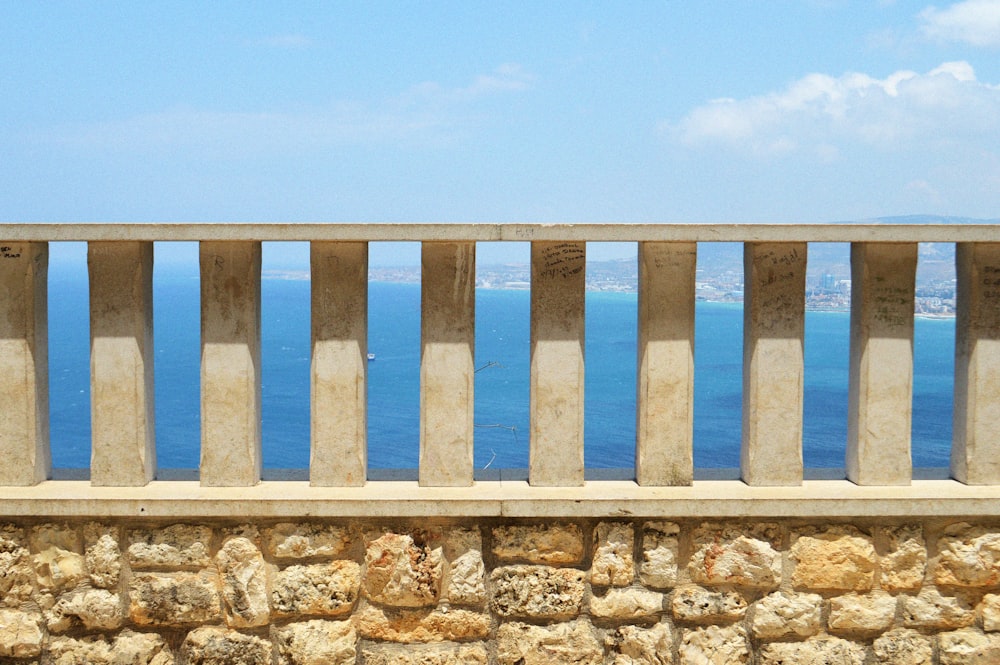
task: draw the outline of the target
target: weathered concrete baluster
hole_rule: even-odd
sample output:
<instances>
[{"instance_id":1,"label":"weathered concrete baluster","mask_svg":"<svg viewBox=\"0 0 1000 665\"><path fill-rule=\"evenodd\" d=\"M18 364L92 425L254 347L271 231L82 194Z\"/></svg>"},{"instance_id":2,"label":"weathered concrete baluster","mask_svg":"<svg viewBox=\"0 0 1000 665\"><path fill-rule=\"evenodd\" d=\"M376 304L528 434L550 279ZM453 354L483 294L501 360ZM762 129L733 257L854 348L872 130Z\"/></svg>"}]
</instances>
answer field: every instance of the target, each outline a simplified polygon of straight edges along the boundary
<instances>
[{"instance_id":1,"label":"weathered concrete baluster","mask_svg":"<svg viewBox=\"0 0 1000 665\"><path fill-rule=\"evenodd\" d=\"M955 388L951 474L957 480L972 485L1000 484L1000 344L1000 243L958 243L956 249L957 285L956 348L955 357Z\"/></svg>"},{"instance_id":2,"label":"weathered concrete baluster","mask_svg":"<svg viewBox=\"0 0 1000 665\"><path fill-rule=\"evenodd\" d=\"M531 339L529 483L538 486L580 486L584 484L584 378L586 245L582 242L548 242L534 241L531 248Z\"/></svg>"},{"instance_id":3,"label":"weathered concrete baluster","mask_svg":"<svg viewBox=\"0 0 1000 665\"><path fill-rule=\"evenodd\" d=\"M423 486L470 486L473 482L475 293L475 242L423 242L422 248L421 370L420 375L420 439L419 484Z\"/></svg>"},{"instance_id":4,"label":"weathered concrete baluster","mask_svg":"<svg viewBox=\"0 0 1000 665\"><path fill-rule=\"evenodd\" d=\"M807 247L805 243L746 243L744 249L744 331L741 475L746 484L758 486L789 486L801 484L803 475L802 446L805 285Z\"/></svg>"},{"instance_id":5,"label":"weathered concrete baluster","mask_svg":"<svg viewBox=\"0 0 1000 665\"><path fill-rule=\"evenodd\" d=\"M152 242L92 242L87 246L90 289L92 455L91 460L91 483L97 486L143 486L154 478L156 469L155 439L154 435L153 312L152 290L153 246Z\"/></svg>"},{"instance_id":6,"label":"weathered concrete baluster","mask_svg":"<svg viewBox=\"0 0 1000 665\"><path fill-rule=\"evenodd\" d=\"M202 337L201 390L201 448L200 481L204 486L249 486L259 483L261 473L260 281L261 246L259 242L202 241L200 245Z\"/></svg>"},{"instance_id":7,"label":"weathered concrete baluster","mask_svg":"<svg viewBox=\"0 0 1000 665\"><path fill-rule=\"evenodd\" d=\"M696 243L639 242L639 258L637 409L636 477L639 485L691 485L693 478L693 410Z\"/></svg>"},{"instance_id":8,"label":"weathered concrete baluster","mask_svg":"<svg viewBox=\"0 0 1000 665\"><path fill-rule=\"evenodd\" d=\"M311 247L311 315L312 319L310 484L316 486L363 486L366 480L367 454L366 435L367 369L368 242L312 242Z\"/></svg>"},{"instance_id":9,"label":"weathered concrete baluster","mask_svg":"<svg viewBox=\"0 0 1000 665\"><path fill-rule=\"evenodd\" d=\"M47 316L47 286L48 244L43 242L0 242L0 461L0 485L21 486L34 485L48 478L51 466L49 439Z\"/></svg>"},{"instance_id":10,"label":"weathered concrete baluster","mask_svg":"<svg viewBox=\"0 0 1000 665\"><path fill-rule=\"evenodd\" d=\"M848 479L860 485L909 485L913 476L910 449L912 404L914 297L917 243L853 243L851 250L852 282L848 434L846 462Z\"/></svg>"}]
</instances>

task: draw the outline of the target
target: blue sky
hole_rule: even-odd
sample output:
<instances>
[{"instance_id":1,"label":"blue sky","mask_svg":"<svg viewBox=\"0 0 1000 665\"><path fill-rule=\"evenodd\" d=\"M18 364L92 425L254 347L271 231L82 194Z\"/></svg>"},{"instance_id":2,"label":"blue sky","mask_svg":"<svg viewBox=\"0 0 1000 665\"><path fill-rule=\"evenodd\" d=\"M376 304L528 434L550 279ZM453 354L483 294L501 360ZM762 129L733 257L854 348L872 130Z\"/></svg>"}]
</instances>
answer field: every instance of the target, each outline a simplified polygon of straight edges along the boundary
<instances>
[{"instance_id":1,"label":"blue sky","mask_svg":"<svg viewBox=\"0 0 1000 665\"><path fill-rule=\"evenodd\" d=\"M985 218L1000 217L1000 0L945 2L802 0L595 3L349 2L0 2L0 221L663 222L826 222L922 213Z\"/></svg>"}]
</instances>

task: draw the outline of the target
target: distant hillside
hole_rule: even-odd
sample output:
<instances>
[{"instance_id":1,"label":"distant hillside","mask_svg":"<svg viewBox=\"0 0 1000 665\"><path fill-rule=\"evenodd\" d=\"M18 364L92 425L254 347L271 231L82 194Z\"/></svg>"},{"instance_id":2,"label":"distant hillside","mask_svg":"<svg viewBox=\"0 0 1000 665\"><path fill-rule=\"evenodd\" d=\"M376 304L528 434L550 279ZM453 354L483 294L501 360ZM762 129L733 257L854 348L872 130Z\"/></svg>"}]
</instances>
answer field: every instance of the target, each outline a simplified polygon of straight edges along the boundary
<instances>
[{"instance_id":1,"label":"distant hillside","mask_svg":"<svg viewBox=\"0 0 1000 665\"><path fill-rule=\"evenodd\" d=\"M848 243L811 243L809 247L807 270L807 282L811 284L818 282L823 274L832 274L838 279L850 279L850 249ZM918 251L917 283L921 285L954 279L954 243L920 243ZM719 274L732 270L742 270L742 252L740 243L700 243L699 248L699 266L707 274ZM906 215L838 223L917 224L1000 224L1000 219L982 219L928 215Z\"/></svg>"},{"instance_id":2,"label":"distant hillside","mask_svg":"<svg viewBox=\"0 0 1000 665\"><path fill-rule=\"evenodd\" d=\"M905 215L903 216L894 216L875 218L864 220L860 220L853 222L837 222L840 223L866 223L889 224L1000 224L1000 218L986 219L964 217L929 215Z\"/></svg>"}]
</instances>

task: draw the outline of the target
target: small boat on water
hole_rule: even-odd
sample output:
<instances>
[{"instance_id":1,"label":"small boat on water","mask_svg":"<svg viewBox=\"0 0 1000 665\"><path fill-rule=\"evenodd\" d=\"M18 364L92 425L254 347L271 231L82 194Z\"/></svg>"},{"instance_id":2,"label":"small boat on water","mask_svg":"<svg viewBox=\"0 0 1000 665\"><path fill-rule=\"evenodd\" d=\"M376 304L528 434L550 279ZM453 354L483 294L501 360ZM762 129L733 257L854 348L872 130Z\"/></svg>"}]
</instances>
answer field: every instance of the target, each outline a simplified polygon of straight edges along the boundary
<instances>
[{"instance_id":1,"label":"small boat on water","mask_svg":"<svg viewBox=\"0 0 1000 665\"><path fill-rule=\"evenodd\" d=\"M370 361L374 361L376 359L376 355L373 353L367 353L367 359L370 363Z\"/></svg>"}]
</instances>

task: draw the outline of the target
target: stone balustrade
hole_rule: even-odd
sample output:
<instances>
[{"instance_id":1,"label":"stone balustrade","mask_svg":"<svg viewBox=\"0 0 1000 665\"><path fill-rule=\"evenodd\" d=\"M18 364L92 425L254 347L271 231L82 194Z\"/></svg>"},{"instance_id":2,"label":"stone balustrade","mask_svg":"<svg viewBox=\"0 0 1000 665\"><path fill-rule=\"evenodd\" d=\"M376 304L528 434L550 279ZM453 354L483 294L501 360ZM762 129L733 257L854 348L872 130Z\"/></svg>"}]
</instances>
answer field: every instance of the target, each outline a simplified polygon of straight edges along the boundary
<instances>
[{"instance_id":1,"label":"stone balustrade","mask_svg":"<svg viewBox=\"0 0 1000 665\"><path fill-rule=\"evenodd\" d=\"M493 225L144 224L0 225L0 262L0 377L0 487L49 485L46 301L47 243L86 240L90 280L92 456L89 486L120 488L110 496L159 496L159 490L126 493L123 488L157 485L153 409L152 242L199 240L201 283L201 488L255 487L261 482L260 274L262 241L308 240L311 244L312 331L310 487L348 488L368 487L366 460L367 249L372 241L413 240L422 242L419 488L474 488L460 496L490 501L499 495L473 477L474 338L476 242L515 240L531 242L531 331L529 488L583 488L584 310L586 242L635 240L640 245L635 483L647 500L695 484L692 451L693 411L694 281L698 242L743 241L745 272L743 404L741 479L750 488L802 487L804 295L809 242L851 242L852 271L851 351L846 469L851 488L914 486L910 457L914 280L918 241L957 243L958 306L951 486L1000 486L1000 442L990 434L1000 429L1000 294L992 274L1000 272L1000 229L990 225Z\"/></svg>"},{"instance_id":2,"label":"stone balustrade","mask_svg":"<svg viewBox=\"0 0 1000 665\"><path fill-rule=\"evenodd\" d=\"M376 225L262 224L0 225L0 661L13 663L282 664L480 663L487 665L761 663L955 664L1000 662L1000 345L1000 228L988 225ZM476 242L531 241L531 428L528 478L475 479L472 458ZM417 480L368 481L366 435L367 243L382 241L422 242L420 453ZM589 480L583 462L585 244L596 241L638 241L639 277L636 414L636 460L633 480ZM261 480L260 267L263 241L310 241L312 299L311 444L308 480ZM695 269L699 242L743 242L745 262L743 426L740 481L696 479L692 456ZM153 414L152 242L199 241L201 281L201 462L197 481L157 478ZM848 440L845 479L809 479L802 465L804 281L810 242L851 242L852 294ZM88 480L52 480L48 438L47 285L48 242L86 241L90 276L92 459ZM915 479L910 460L914 277L919 242L956 242L957 296L954 431L950 479Z\"/></svg>"}]
</instances>

